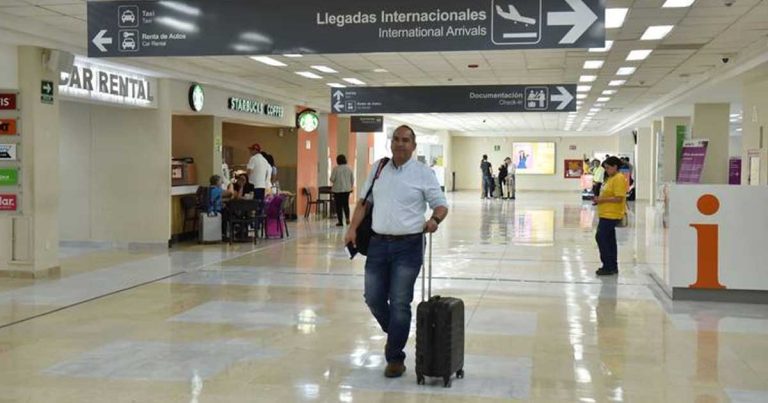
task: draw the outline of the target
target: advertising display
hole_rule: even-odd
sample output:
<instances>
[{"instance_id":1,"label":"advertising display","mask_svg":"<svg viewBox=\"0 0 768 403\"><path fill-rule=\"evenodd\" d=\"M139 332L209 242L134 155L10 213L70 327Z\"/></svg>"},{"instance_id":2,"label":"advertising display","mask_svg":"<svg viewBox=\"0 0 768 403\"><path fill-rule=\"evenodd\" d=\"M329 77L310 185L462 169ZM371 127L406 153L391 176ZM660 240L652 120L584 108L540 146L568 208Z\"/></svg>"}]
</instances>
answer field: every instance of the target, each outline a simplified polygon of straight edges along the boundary
<instances>
[{"instance_id":1,"label":"advertising display","mask_svg":"<svg viewBox=\"0 0 768 403\"><path fill-rule=\"evenodd\" d=\"M583 160L572 159L574 160L564 160L564 178L569 179L580 179L584 173L584 164Z\"/></svg>"},{"instance_id":2,"label":"advertising display","mask_svg":"<svg viewBox=\"0 0 768 403\"><path fill-rule=\"evenodd\" d=\"M13 194L0 194L0 211L18 211L17 195Z\"/></svg>"},{"instance_id":3,"label":"advertising display","mask_svg":"<svg viewBox=\"0 0 768 403\"><path fill-rule=\"evenodd\" d=\"M682 156L680 162L680 168L678 174L678 183L696 184L700 183L702 173L707 152L708 140L686 140L683 145L682 150Z\"/></svg>"},{"instance_id":4,"label":"advertising display","mask_svg":"<svg viewBox=\"0 0 768 403\"><path fill-rule=\"evenodd\" d=\"M18 134L17 129L16 119L0 119L0 135L14 135Z\"/></svg>"},{"instance_id":5,"label":"advertising display","mask_svg":"<svg viewBox=\"0 0 768 403\"><path fill-rule=\"evenodd\" d=\"M729 185L740 185L741 183L742 159L739 157L732 157L729 161Z\"/></svg>"},{"instance_id":6,"label":"advertising display","mask_svg":"<svg viewBox=\"0 0 768 403\"><path fill-rule=\"evenodd\" d=\"M0 144L0 161L17 161L17 144Z\"/></svg>"},{"instance_id":7,"label":"advertising display","mask_svg":"<svg viewBox=\"0 0 768 403\"><path fill-rule=\"evenodd\" d=\"M516 174L533 174L554 175L556 170L555 161L555 143L551 142L524 142L519 143L513 143L513 152L512 159L516 169Z\"/></svg>"},{"instance_id":8,"label":"advertising display","mask_svg":"<svg viewBox=\"0 0 768 403\"><path fill-rule=\"evenodd\" d=\"M351 116L350 130L351 132L360 133L369 133L384 132L384 116Z\"/></svg>"},{"instance_id":9,"label":"advertising display","mask_svg":"<svg viewBox=\"0 0 768 403\"><path fill-rule=\"evenodd\" d=\"M18 168L0 168L0 186L13 186L18 185Z\"/></svg>"}]
</instances>

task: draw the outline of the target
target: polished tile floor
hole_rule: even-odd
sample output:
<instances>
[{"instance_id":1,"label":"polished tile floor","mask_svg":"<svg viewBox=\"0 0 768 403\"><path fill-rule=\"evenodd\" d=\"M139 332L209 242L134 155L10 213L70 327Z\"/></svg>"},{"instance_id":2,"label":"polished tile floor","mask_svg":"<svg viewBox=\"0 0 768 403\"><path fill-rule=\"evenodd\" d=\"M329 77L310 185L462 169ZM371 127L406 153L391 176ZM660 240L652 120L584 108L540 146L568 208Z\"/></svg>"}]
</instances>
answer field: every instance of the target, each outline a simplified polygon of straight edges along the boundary
<instances>
[{"instance_id":1,"label":"polished tile floor","mask_svg":"<svg viewBox=\"0 0 768 403\"><path fill-rule=\"evenodd\" d=\"M435 292L463 298L467 306L466 379L456 380L449 390L438 385L416 386L410 337L406 377L393 380L382 377L384 338L362 301L363 259L348 260L341 246L342 231L324 219L293 224L291 239L233 246L190 246L162 252L117 250L68 246L62 249L62 277L44 280L0 279L0 402L439 402L524 401L547 402L768 402L768 308L758 305L670 302L650 277L652 271L663 271L664 235L656 210L643 204L634 205L633 226L619 230L621 276L606 279L593 276L599 262L593 238L594 211L574 194L521 193L518 201L480 200L475 193L450 194L451 214L434 238Z\"/></svg>"}]
</instances>

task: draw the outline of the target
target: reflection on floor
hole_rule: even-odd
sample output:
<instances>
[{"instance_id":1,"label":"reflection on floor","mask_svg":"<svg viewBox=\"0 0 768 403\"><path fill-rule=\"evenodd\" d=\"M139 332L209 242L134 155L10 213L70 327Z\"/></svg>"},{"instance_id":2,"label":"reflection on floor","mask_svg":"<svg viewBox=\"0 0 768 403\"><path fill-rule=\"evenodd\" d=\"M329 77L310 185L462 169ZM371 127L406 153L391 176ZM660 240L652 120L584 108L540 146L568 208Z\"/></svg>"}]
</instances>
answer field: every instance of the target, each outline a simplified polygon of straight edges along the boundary
<instances>
[{"instance_id":1,"label":"reflection on floor","mask_svg":"<svg viewBox=\"0 0 768 403\"><path fill-rule=\"evenodd\" d=\"M754 305L670 302L648 277L651 271L663 271L663 236L655 210L643 204L634 205L633 226L619 229L621 275L610 279L594 278L599 261L594 241L594 211L574 194L521 194L517 201L479 200L474 193L450 194L451 214L434 238L435 291L463 298L467 306L466 379L455 380L450 390L437 385L416 386L413 361L413 334L409 345L406 377L393 380L382 377L384 338L362 301L363 259L348 260L341 248L342 231L331 220L301 221L291 227L292 239L232 246L191 246L167 252L137 252L70 246L62 250L62 278L36 281L0 280L0 402L161 402L326 401L361 402L417 401L660 402L768 402L768 308Z\"/></svg>"}]
</instances>

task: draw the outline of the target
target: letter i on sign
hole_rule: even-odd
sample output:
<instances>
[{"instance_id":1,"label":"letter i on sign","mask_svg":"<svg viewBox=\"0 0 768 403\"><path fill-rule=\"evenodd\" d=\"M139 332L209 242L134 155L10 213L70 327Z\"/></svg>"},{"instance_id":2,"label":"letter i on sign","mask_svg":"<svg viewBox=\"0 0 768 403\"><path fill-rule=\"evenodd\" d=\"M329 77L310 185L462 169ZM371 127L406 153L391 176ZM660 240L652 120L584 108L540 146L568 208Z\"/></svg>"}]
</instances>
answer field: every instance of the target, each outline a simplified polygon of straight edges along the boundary
<instances>
[{"instance_id":1,"label":"letter i on sign","mask_svg":"<svg viewBox=\"0 0 768 403\"><path fill-rule=\"evenodd\" d=\"M719 283L719 225L715 224L691 224L689 225L697 231L697 281L688 288L701 289L723 289L727 288ZM697 205L699 212L707 216L711 216L715 214L719 211L720 205L719 200L714 195L706 194L699 198Z\"/></svg>"}]
</instances>

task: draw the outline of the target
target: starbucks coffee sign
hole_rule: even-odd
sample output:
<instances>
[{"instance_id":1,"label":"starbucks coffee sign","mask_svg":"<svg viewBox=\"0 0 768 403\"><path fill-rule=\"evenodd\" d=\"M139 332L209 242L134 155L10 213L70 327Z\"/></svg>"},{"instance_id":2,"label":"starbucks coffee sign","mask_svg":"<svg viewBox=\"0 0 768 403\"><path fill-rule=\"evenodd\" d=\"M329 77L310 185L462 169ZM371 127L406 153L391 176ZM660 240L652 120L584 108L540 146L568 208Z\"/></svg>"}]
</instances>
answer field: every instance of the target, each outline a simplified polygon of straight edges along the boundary
<instances>
[{"instance_id":1,"label":"starbucks coffee sign","mask_svg":"<svg viewBox=\"0 0 768 403\"><path fill-rule=\"evenodd\" d=\"M285 113L285 109L282 105L270 104L264 101L253 99L249 99L237 97L230 97L228 101L228 109L235 111L278 118L283 118Z\"/></svg>"}]
</instances>

